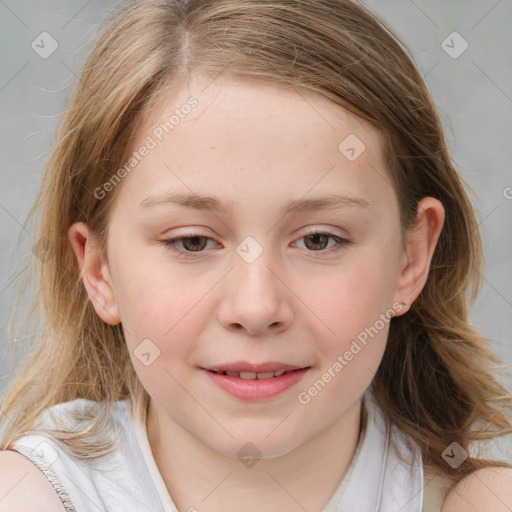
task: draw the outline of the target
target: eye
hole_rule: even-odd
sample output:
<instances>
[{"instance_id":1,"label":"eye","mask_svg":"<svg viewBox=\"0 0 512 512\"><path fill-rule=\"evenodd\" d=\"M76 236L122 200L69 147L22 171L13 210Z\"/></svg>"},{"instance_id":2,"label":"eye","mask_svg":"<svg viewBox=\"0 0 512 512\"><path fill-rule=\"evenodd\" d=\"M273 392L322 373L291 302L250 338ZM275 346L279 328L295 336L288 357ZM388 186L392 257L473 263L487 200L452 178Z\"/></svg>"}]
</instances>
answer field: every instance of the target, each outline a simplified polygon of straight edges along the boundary
<instances>
[{"instance_id":1,"label":"eye","mask_svg":"<svg viewBox=\"0 0 512 512\"><path fill-rule=\"evenodd\" d=\"M351 241L338 236L332 233L315 230L311 230L299 239L304 240L306 248L314 252L328 253L342 249L344 245L348 245ZM335 244L326 249L329 239L335 240Z\"/></svg>"},{"instance_id":2,"label":"eye","mask_svg":"<svg viewBox=\"0 0 512 512\"><path fill-rule=\"evenodd\" d=\"M165 247L185 257L196 257L203 253L208 241L213 241L213 239L196 233L187 233L181 236L160 241ZM298 240L305 240L305 246L311 252L326 253L330 253L341 249L345 246L351 243L351 241L338 236L332 233L315 230L311 230ZM335 241L334 245L328 247L329 238ZM183 248L179 247L179 244L182 244Z\"/></svg>"},{"instance_id":3,"label":"eye","mask_svg":"<svg viewBox=\"0 0 512 512\"><path fill-rule=\"evenodd\" d=\"M179 237L162 240L162 243L169 249L175 252L188 256L195 257L195 253L201 253L206 246L208 240L214 240L210 238L196 233L189 233ZM178 243L182 243L184 248L183 250L177 246Z\"/></svg>"}]
</instances>

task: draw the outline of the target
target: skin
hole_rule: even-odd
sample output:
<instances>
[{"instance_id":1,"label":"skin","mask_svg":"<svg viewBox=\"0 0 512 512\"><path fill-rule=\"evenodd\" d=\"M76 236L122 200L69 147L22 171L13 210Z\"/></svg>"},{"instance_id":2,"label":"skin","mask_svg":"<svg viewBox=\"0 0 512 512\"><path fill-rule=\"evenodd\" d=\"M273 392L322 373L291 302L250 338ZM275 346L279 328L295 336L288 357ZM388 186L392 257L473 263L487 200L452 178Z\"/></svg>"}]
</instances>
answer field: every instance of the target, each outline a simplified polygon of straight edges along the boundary
<instances>
[{"instance_id":1,"label":"skin","mask_svg":"<svg viewBox=\"0 0 512 512\"><path fill-rule=\"evenodd\" d=\"M443 505L441 512L510 512L512 509L512 468L495 468L483 468L472 473L461 481L457 485L447 497Z\"/></svg>"},{"instance_id":2,"label":"skin","mask_svg":"<svg viewBox=\"0 0 512 512\"><path fill-rule=\"evenodd\" d=\"M397 198L385 170L379 133L363 120L318 94L277 86L245 83L220 77L211 84L197 77L188 84L164 96L160 105L144 115L131 150L140 147L154 128L192 95L199 103L122 181L111 212L106 258L95 253L96 238L85 223L75 223L68 232L91 301L97 313L106 323L122 325L135 370L152 399L146 429L155 460L170 493L179 510L244 511L320 511L341 481L354 455L359 434L360 402L380 363L386 345L389 323L307 404L300 403L297 396L316 382L351 345L352 341L395 305L396 316L404 314L425 285L432 256L444 221L444 208L438 200L426 196L420 203L415 231L405 240L401 240ZM311 367L300 382L280 395L260 402L239 400L216 387L200 368L237 360L282 362ZM198 211L171 203L140 209L140 202L165 190L214 196L233 207L229 214ZM324 196L334 193L359 197L370 203L369 209L347 206L280 215L280 207L289 200ZM197 258L180 256L161 243L165 239L191 233L211 239L198 241L202 251ZM367 147L355 161L349 161L337 147L350 134L355 134ZM235 251L248 235L255 239L264 252L250 264ZM147 338L161 353L148 367L133 352ZM306 228L352 240L335 251L326 252L337 243L332 237L308 242ZM249 468L236 455L248 441L257 447L260 459ZM183 250L196 248L190 240L175 242Z\"/></svg>"}]
</instances>

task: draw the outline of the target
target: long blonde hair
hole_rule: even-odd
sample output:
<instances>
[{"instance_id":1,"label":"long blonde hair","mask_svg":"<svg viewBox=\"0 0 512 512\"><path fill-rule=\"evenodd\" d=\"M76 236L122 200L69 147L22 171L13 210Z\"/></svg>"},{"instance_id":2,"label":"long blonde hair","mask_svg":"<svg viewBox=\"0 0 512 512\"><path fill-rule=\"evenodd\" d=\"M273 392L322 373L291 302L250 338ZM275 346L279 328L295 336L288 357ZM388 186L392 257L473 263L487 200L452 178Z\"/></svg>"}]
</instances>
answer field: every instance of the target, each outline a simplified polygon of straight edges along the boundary
<instances>
[{"instance_id":1,"label":"long blonde hair","mask_svg":"<svg viewBox=\"0 0 512 512\"><path fill-rule=\"evenodd\" d=\"M101 252L105 246L109 212L122 183L103 201L92 193L121 168L140 113L150 107L152 100L196 72L214 78L222 73L254 82L284 84L323 95L374 125L382 134L389 175L398 196L403 234L413 225L419 200L427 195L441 200L447 215L424 289L405 315L392 319L386 350L370 388L390 425L395 425L420 446L424 464L438 470L454 484L474 470L487 466L509 466L504 463L471 456L455 470L448 466L440 455L454 441L467 451L473 441L491 439L512 432L507 413L512 410L512 397L493 375L502 361L488 349L488 341L468 323L468 305L475 299L481 283L482 247L474 211L449 155L435 105L402 42L385 23L353 0L219 0L143 0L128 3L108 17L83 69L45 165L41 186L28 218L37 215L37 256L29 255L38 285L32 306L15 337L36 318L42 325L33 329L34 344L4 396L0 412L7 416L0 447L7 450L21 434L33 431L36 417L47 407L78 398L104 402L103 413L73 431L53 434L80 458L95 458L115 447L107 436L110 408L115 401L130 398L138 415L145 421L149 399L131 364L121 325L108 325L99 318L89 301L66 232L73 222L86 221L99 237Z\"/></svg>"}]
</instances>

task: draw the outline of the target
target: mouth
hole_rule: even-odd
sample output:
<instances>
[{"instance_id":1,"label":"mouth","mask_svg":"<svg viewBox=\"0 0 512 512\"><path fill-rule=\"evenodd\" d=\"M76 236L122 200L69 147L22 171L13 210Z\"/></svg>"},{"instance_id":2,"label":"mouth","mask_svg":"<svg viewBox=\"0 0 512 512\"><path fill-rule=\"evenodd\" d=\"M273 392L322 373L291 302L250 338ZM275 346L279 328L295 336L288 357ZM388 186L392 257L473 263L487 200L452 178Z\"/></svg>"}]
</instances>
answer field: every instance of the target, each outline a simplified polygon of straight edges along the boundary
<instances>
[{"instance_id":1,"label":"mouth","mask_svg":"<svg viewBox=\"0 0 512 512\"><path fill-rule=\"evenodd\" d=\"M211 365L201 368L220 375L249 380L263 380L280 377L280 376L300 370L308 369L311 366L294 365L278 361L272 361L257 363L246 361L235 361L231 362L226 362L215 365Z\"/></svg>"},{"instance_id":2,"label":"mouth","mask_svg":"<svg viewBox=\"0 0 512 512\"><path fill-rule=\"evenodd\" d=\"M209 378L211 382L227 393L239 399L251 401L258 401L272 398L291 389L301 381L312 366L294 366L282 363L265 363L257 365L243 362L241 363L227 363L214 367L201 369Z\"/></svg>"},{"instance_id":3,"label":"mouth","mask_svg":"<svg viewBox=\"0 0 512 512\"><path fill-rule=\"evenodd\" d=\"M311 367L304 367L299 369L289 370L284 370L284 369L276 371L264 372L237 371L214 370L206 369L209 371L220 375L224 375L232 377L239 378L246 380L265 380L282 376L283 375L300 371Z\"/></svg>"}]
</instances>

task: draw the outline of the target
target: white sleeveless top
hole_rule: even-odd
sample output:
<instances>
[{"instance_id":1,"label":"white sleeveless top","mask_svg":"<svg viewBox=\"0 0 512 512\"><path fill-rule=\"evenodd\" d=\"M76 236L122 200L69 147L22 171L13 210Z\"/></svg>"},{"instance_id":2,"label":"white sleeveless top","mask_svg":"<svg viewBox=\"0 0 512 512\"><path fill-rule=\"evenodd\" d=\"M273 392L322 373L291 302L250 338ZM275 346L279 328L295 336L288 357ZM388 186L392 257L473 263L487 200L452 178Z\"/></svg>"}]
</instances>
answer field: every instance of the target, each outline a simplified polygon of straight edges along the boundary
<instances>
[{"instance_id":1,"label":"white sleeveless top","mask_svg":"<svg viewBox=\"0 0 512 512\"><path fill-rule=\"evenodd\" d=\"M145 425L133 416L130 398L115 403L112 414L120 442L116 450L95 460L83 461L73 458L52 439L44 435L31 434L20 437L11 448L29 458L45 475L52 484L67 512L178 512L155 462L148 439ZM412 454L403 442L404 434L393 426L392 431L404 459L412 461L412 465L404 463L390 446L390 435L386 430L381 410L369 395L365 402L368 418L364 435L360 438L355 454L347 472L322 512L400 512L440 512L440 503L432 507L424 508L423 499L424 478L421 455L418 448ZM56 427L48 411L63 420L69 412L98 407L99 403L83 398L55 405L44 411L39 420L46 427Z\"/></svg>"}]
</instances>

